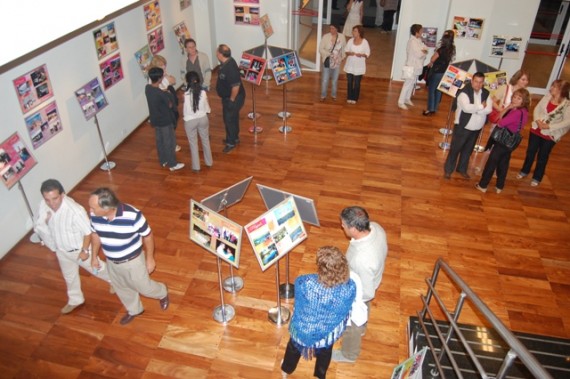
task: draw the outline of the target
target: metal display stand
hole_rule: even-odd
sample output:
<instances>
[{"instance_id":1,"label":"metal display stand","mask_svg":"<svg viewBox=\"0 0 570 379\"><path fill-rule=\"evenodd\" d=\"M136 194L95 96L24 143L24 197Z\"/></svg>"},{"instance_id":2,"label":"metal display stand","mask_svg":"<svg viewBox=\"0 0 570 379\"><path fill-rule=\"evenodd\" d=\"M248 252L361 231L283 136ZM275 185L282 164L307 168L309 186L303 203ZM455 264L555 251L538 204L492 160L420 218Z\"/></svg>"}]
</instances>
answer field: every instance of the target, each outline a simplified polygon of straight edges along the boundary
<instances>
[{"instance_id":1,"label":"metal display stand","mask_svg":"<svg viewBox=\"0 0 570 379\"><path fill-rule=\"evenodd\" d=\"M278 112L278 116L283 119L283 125L279 127L279 131L282 133L286 134L292 131L292 127L288 126L287 123L287 118L291 115L287 110L287 97L286 84L283 84L283 112Z\"/></svg>"},{"instance_id":2,"label":"metal display stand","mask_svg":"<svg viewBox=\"0 0 570 379\"><path fill-rule=\"evenodd\" d=\"M290 317L290 310L286 307L281 306L280 285L279 265L279 261L277 261L275 266L276 268L276 275L277 297L277 306L272 308L268 312L268 316L269 320L279 326L280 326L288 322Z\"/></svg>"},{"instance_id":3,"label":"metal display stand","mask_svg":"<svg viewBox=\"0 0 570 379\"><path fill-rule=\"evenodd\" d=\"M105 163L103 163L100 167L100 169L105 171L109 171L116 167L116 163L112 161L108 161L107 155L102 135L98 121L97 114L95 114L94 117L95 124L97 129L102 149L104 156Z\"/></svg>"},{"instance_id":4,"label":"metal display stand","mask_svg":"<svg viewBox=\"0 0 570 379\"><path fill-rule=\"evenodd\" d=\"M449 137L452 133L451 127L452 121L451 123L453 113L452 108L453 107L450 107L446 123L446 127L439 130L442 135L444 136L443 141L438 144L439 148L443 150L446 150L450 148Z\"/></svg>"},{"instance_id":5,"label":"metal display stand","mask_svg":"<svg viewBox=\"0 0 570 379\"><path fill-rule=\"evenodd\" d=\"M286 259L286 279L285 283L279 285L278 291L281 297L285 298L286 299L290 299L294 298L294 284L290 283L289 278L289 254L287 254Z\"/></svg>"},{"instance_id":6,"label":"metal display stand","mask_svg":"<svg viewBox=\"0 0 570 379\"><path fill-rule=\"evenodd\" d=\"M267 38L265 38L264 49L263 57L267 60L269 60L269 49L267 41ZM264 80L267 82L271 80L272 79L272 75L269 75L269 74L266 69L262 78Z\"/></svg>"},{"instance_id":7,"label":"metal display stand","mask_svg":"<svg viewBox=\"0 0 570 379\"><path fill-rule=\"evenodd\" d=\"M235 293L241 290L244 286L244 282L242 278L238 276L234 276L233 267L230 263L230 277L224 279L222 287L226 291L231 293ZM228 202L225 196L220 203L220 207L223 212L225 217L228 218L227 206ZM219 260L218 263L219 265Z\"/></svg>"},{"instance_id":8,"label":"metal display stand","mask_svg":"<svg viewBox=\"0 0 570 379\"><path fill-rule=\"evenodd\" d=\"M221 305L214 308L213 315L214 320L221 323L226 324L230 321L235 317L235 309L230 305L226 305L224 302L224 298L222 289L221 268L221 258L218 257L217 260L218 278L220 293Z\"/></svg>"},{"instance_id":9,"label":"metal display stand","mask_svg":"<svg viewBox=\"0 0 570 379\"><path fill-rule=\"evenodd\" d=\"M263 128L258 126L256 121L259 116L260 118L260 114L256 112L255 90L255 84L251 82L252 88L252 104L253 110L249 115L248 113L248 118L252 119L253 121L253 125L249 130L250 133L254 133L255 135L262 132Z\"/></svg>"}]
</instances>

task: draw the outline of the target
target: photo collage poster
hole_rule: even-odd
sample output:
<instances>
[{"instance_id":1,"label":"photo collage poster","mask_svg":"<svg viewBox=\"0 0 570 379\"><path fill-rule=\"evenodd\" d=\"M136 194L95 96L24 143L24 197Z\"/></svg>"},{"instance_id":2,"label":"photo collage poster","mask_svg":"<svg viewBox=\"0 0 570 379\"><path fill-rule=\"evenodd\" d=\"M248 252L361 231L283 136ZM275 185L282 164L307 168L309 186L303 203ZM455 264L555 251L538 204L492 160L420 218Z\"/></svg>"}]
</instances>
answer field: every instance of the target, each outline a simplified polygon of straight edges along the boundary
<instances>
[{"instance_id":1,"label":"photo collage poster","mask_svg":"<svg viewBox=\"0 0 570 379\"><path fill-rule=\"evenodd\" d=\"M508 84L508 80L506 71L497 71L495 72L484 73L485 79L484 83L484 87L489 91L491 96L494 96L496 92L499 88Z\"/></svg>"},{"instance_id":2,"label":"photo collage poster","mask_svg":"<svg viewBox=\"0 0 570 379\"><path fill-rule=\"evenodd\" d=\"M268 14L264 14L260 19L260 22L262 30L264 34L265 39L267 39L273 35L274 31L271 24Z\"/></svg>"},{"instance_id":3,"label":"photo collage poster","mask_svg":"<svg viewBox=\"0 0 570 379\"><path fill-rule=\"evenodd\" d=\"M243 53L241 59L239 63L239 68L241 77L246 81L258 85L260 85L267 62L264 58L255 56L247 53Z\"/></svg>"},{"instance_id":4,"label":"photo collage poster","mask_svg":"<svg viewBox=\"0 0 570 379\"><path fill-rule=\"evenodd\" d=\"M522 37L502 36L494 35L492 41L491 51L490 56L495 57L509 59L519 59L522 46Z\"/></svg>"},{"instance_id":5,"label":"photo collage poster","mask_svg":"<svg viewBox=\"0 0 570 379\"><path fill-rule=\"evenodd\" d=\"M437 43L437 34L438 28L436 27L423 27L423 30L421 34L421 39L424 44L429 48L435 48Z\"/></svg>"},{"instance_id":6,"label":"photo collage poster","mask_svg":"<svg viewBox=\"0 0 570 379\"><path fill-rule=\"evenodd\" d=\"M270 60L270 68L272 69L275 81L278 86L285 83L296 79L302 76L302 72L299 63L297 55L295 51L292 51L288 53L280 56L275 57Z\"/></svg>"},{"instance_id":7,"label":"photo collage poster","mask_svg":"<svg viewBox=\"0 0 570 379\"><path fill-rule=\"evenodd\" d=\"M453 97L456 97L458 91L464 86L466 81L471 79L471 74L452 65L449 65L443 77L438 86L438 90L444 93Z\"/></svg>"},{"instance_id":8,"label":"photo collage poster","mask_svg":"<svg viewBox=\"0 0 570 379\"><path fill-rule=\"evenodd\" d=\"M142 48L135 52L135 58L146 80L148 77L147 71L152 60L153 56L153 55L148 45L146 45L142 47Z\"/></svg>"},{"instance_id":9,"label":"photo collage poster","mask_svg":"<svg viewBox=\"0 0 570 379\"><path fill-rule=\"evenodd\" d=\"M239 262L242 237L243 227L206 207L198 202L191 200L190 205L190 239L199 245L231 265L236 268L239 268Z\"/></svg>"},{"instance_id":10,"label":"photo collage poster","mask_svg":"<svg viewBox=\"0 0 570 379\"><path fill-rule=\"evenodd\" d=\"M30 171L32 167L36 165L36 161L18 134L15 133L6 140L0 144L0 176L3 182L6 186L9 189Z\"/></svg>"},{"instance_id":11,"label":"photo collage poster","mask_svg":"<svg viewBox=\"0 0 570 379\"><path fill-rule=\"evenodd\" d=\"M183 21L173 27L174 32L177 38L180 47L184 52L185 48L184 44L186 40L191 38L190 32L189 31L184 21Z\"/></svg>"},{"instance_id":12,"label":"photo collage poster","mask_svg":"<svg viewBox=\"0 0 570 379\"><path fill-rule=\"evenodd\" d=\"M94 78L84 86L77 90L75 94L86 120L90 119L101 110L106 107L108 103L104 93L100 85L98 78Z\"/></svg>"},{"instance_id":13,"label":"photo collage poster","mask_svg":"<svg viewBox=\"0 0 570 379\"><path fill-rule=\"evenodd\" d=\"M155 0L148 3L143 6L148 45L152 54L156 54L164 49L165 43L162 25L161 10L160 5L158 0Z\"/></svg>"},{"instance_id":14,"label":"photo collage poster","mask_svg":"<svg viewBox=\"0 0 570 379\"><path fill-rule=\"evenodd\" d=\"M34 149L36 149L57 134L63 129L55 100L36 112L25 118L26 127L30 137Z\"/></svg>"},{"instance_id":15,"label":"photo collage poster","mask_svg":"<svg viewBox=\"0 0 570 379\"><path fill-rule=\"evenodd\" d=\"M242 25L260 25L260 13L259 0L234 0L234 14L235 24Z\"/></svg>"},{"instance_id":16,"label":"photo collage poster","mask_svg":"<svg viewBox=\"0 0 570 379\"><path fill-rule=\"evenodd\" d=\"M483 27L484 20L480 18L471 18L458 16L454 16L453 23L453 28L455 35L457 39L481 39Z\"/></svg>"},{"instance_id":17,"label":"photo collage poster","mask_svg":"<svg viewBox=\"0 0 570 379\"><path fill-rule=\"evenodd\" d=\"M285 255L301 242L307 238L307 234L298 211L293 197L289 197L244 227L245 229L259 264L262 271L264 271Z\"/></svg>"},{"instance_id":18,"label":"photo collage poster","mask_svg":"<svg viewBox=\"0 0 570 379\"><path fill-rule=\"evenodd\" d=\"M13 82L21 109L23 114L25 114L49 99L54 96L46 65L42 65L27 73L13 80Z\"/></svg>"},{"instance_id":19,"label":"photo collage poster","mask_svg":"<svg viewBox=\"0 0 570 379\"><path fill-rule=\"evenodd\" d=\"M180 8L181 11L185 9L191 5L191 0L179 0Z\"/></svg>"},{"instance_id":20,"label":"photo collage poster","mask_svg":"<svg viewBox=\"0 0 570 379\"><path fill-rule=\"evenodd\" d=\"M124 75L121 61L119 52L106 60L102 61L99 65L104 87L106 89L110 88L118 82L123 79Z\"/></svg>"},{"instance_id":21,"label":"photo collage poster","mask_svg":"<svg viewBox=\"0 0 570 379\"><path fill-rule=\"evenodd\" d=\"M416 353L394 368L391 379L422 379L422 368L425 357L427 351L427 347L424 347L423 349Z\"/></svg>"},{"instance_id":22,"label":"photo collage poster","mask_svg":"<svg viewBox=\"0 0 570 379\"><path fill-rule=\"evenodd\" d=\"M97 59L100 60L118 50L119 49L115 27L115 23L112 22L94 31L93 32L97 54Z\"/></svg>"}]
</instances>

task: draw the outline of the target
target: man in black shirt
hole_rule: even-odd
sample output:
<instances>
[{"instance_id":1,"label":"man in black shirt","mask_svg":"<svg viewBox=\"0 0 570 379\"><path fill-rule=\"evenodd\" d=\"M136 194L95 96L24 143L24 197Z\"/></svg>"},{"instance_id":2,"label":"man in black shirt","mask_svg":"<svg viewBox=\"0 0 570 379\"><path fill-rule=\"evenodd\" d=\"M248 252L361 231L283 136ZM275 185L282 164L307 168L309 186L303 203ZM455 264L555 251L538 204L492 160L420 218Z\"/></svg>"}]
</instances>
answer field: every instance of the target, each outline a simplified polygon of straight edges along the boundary
<instances>
[{"instance_id":1,"label":"man in black shirt","mask_svg":"<svg viewBox=\"0 0 570 379\"><path fill-rule=\"evenodd\" d=\"M222 152L227 153L231 152L239 142L239 113L245 102L245 90L242 84L239 69L237 64L231 56L231 50L227 45L221 44L217 50L217 58L220 62L220 66L218 72L218 78L216 86L216 91L222 100L223 116L226 132L226 137L224 141L226 145Z\"/></svg>"}]
</instances>

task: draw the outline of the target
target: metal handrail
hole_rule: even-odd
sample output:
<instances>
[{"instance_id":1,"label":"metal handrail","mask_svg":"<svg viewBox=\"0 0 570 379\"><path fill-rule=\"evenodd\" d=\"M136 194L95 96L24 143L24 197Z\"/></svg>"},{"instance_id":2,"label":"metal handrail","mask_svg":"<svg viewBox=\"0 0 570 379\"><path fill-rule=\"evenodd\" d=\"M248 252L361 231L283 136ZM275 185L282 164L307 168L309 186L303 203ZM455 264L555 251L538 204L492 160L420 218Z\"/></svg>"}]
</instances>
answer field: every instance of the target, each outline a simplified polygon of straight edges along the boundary
<instances>
[{"instance_id":1,"label":"metal handrail","mask_svg":"<svg viewBox=\"0 0 570 379\"><path fill-rule=\"evenodd\" d=\"M545 379L552 379L552 377L534 356L475 293L447 263L442 258L438 258L435 265L431 280L427 278L428 286L428 292L425 297L421 296L424 306L419 316L419 321L424 329L424 319L428 312L432 321L433 319L430 308L430 304L432 296L434 297L450 323L451 327L448 333L452 330L456 333L466 349L470 358L478 369L483 378L488 378L485 372L481 372L481 365L478 359L466 343L466 341L456 324L462 306L456 307L456 314L450 314L440 297L435 287L439 272L442 269L453 283L458 286L461 291L460 300L462 302L464 298L471 302L492 326L509 347L509 351L503 360L503 364L497 374L496 378L500 379L505 377L508 370L515 358L518 358L536 378ZM450 358L450 353L447 347L448 343L443 337L441 333L437 333L444 349ZM432 347L430 346L435 361L439 361ZM442 371L440 365L437 364L439 371ZM426 337L430 338L426 332ZM453 362L453 357L449 360Z\"/></svg>"}]
</instances>

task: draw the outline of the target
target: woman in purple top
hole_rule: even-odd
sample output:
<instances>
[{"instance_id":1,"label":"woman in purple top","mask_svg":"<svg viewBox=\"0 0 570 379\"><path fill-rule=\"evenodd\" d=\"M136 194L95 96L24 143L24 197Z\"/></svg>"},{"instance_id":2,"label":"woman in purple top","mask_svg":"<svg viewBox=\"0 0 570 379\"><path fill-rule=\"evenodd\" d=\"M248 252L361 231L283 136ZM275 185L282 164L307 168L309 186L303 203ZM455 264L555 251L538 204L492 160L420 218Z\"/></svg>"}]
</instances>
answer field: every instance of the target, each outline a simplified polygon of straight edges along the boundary
<instances>
[{"instance_id":1,"label":"woman in purple top","mask_svg":"<svg viewBox=\"0 0 570 379\"><path fill-rule=\"evenodd\" d=\"M496 143L492 145L492 150L483 171L481 179L475 186L480 192L487 192L487 187L495 171L497 176L496 185L496 193L502 192L505 182L509 166L512 151L501 145ZM506 128L514 133L520 133L528 120L528 114L531 100L529 92L525 89L518 89L513 93L511 103L506 107L502 111L500 120L496 127L502 128Z\"/></svg>"}]
</instances>

